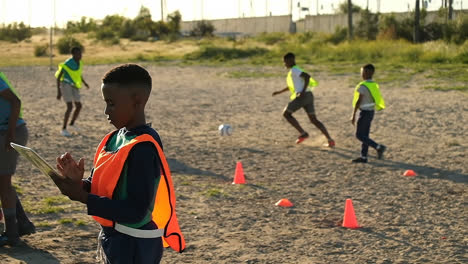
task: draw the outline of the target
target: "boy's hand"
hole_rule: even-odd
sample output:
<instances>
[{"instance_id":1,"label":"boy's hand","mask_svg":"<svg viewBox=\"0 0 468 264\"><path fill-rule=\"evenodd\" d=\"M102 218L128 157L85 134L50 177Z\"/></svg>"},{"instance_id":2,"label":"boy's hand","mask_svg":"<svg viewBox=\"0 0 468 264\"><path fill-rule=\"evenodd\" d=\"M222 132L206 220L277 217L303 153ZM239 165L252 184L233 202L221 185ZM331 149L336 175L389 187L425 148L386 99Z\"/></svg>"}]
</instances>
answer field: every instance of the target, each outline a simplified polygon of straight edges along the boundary
<instances>
[{"instance_id":1,"label":"boy's hand","mask_svg":"<svg viewBox=\"0 0 468 264\"><path fill-rule=\"evenodd\" d=\"M275 91L272 93L272 96L274 96L280 93L281 92Z\"/></svg>"},{"instance_id":2,"label":"boy's hand","mask_svg":"<svg viewBox=\"0 0 468 264\"><path fill-rule=\"evenodd\" d=\"M88 90L90 88L88 84L86 83L84 83Z\"/></svg>"},{"instance_id":3,"label":"boy's hand","mask_svg":"<svg viewBox=\"0 0 468 264\"><path fill-rule=\"evenodd\" d=\"M60 100L61 96L61 92L58 92L57 95L56 99L57 97L57 100Z\"/></svg>"},{"instance_id":4,"label":"boy's hand","mask_svg":"<svg viewBox=\"0 0 468 264\"><path fill-rule=\"evenodd\" d=\"M355 124L355 115L353 115L350 120L352 125L354 126Z\"/></svg>"},{"instance_id":5,"label":"boy's hand","mask_svg":"<svg viewBox=\"0 0 468 264\"><path fill-rule=\"evenodd\" d=\"M8 132L5 139L5 144L4 146L6 151L11 151L12 149L11 144L10 146L10 142L14 142L15 138L15 136L14 132L12 133Z\"/></svg>"},{"instance_id":6,"label":"boy's hand","mask_svg":"<svg viewBox=\"0 0 468 264\"><path fill-rule=\"evenodd\" d=\"M78 163L74 160L70 153L67 152L56 159L57 163L56 167L62 175L76 182L81 184L81 181L84 175L84 160L85 159L81 158Z\"/></svg>"},{"instance_id":7,"label":"boy's hand","mask_svg":"<svg viewBox=\"0 0 468 264\"><path fill-rule=\"evenodd\" d=\"M84 191L81 185L81 183L76 182L70 178L67 177L63 178L53 173L50 176L53 180L56 185L60 190L62 194L68 197L72 200L75 201L79 201L85 204L87 203L88 192Z\"/></svg>"}]
</instances>

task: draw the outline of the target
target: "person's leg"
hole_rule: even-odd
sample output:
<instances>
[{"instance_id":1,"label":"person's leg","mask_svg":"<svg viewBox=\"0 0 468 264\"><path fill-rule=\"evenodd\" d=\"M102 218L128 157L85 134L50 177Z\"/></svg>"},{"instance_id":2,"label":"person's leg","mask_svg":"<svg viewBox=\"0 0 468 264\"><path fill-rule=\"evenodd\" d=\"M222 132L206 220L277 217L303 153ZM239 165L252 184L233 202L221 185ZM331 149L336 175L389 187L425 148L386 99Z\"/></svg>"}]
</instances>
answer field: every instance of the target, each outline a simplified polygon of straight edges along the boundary
<instances>
[{"instance_id":1,"label":"person's leg","mask_svg":"<svg viewBox=\"0 0 468 264\"><path fill-rule=\"evenodd\" d=\"M66 102L66 108L67 106L66 111L64 117L64 119L62 128L64 131L67 127L68 120L70 116L70 114L73 108L72 102Z\"/></svg>"},{"instance_id":2,"label":"person's leg","mask_svg":"<svg viewBox=\"0 0 468 264\"><path fill-rule=\"evenodd\" d=\"M299 123L292 115L295 112L304 106L304 102L305 102L303 97L298 97L300 98L296 98L288 103L283 112L283 117L301 134L299 135L303 135L307 134L305 130L301 127Z\"/></svg>"},{"instance_id":3,"label":"person's leg","mask_svg":"<svg viewBox=\"0 0 468 264\"><path fill-rule=\"evenodd\" d=\"M327 139L328 141L332 141L332 139L329 134L327 130L323 124L323 123L318 120L315 115L316 114L308 114L309 120L310 118L311 123L315 125Z\"/></svg>"},{"instance_id":4,"label":"person's leg","mask_svg":"<svg viewBox=\"0 0 468 264\"><path fill-rule=\"evenodd\" d=\"M81 109L82 109L82 105L81 102L75 102L75 109L73 113L73 115L71 121L69 125L72 126L73 126L79 114Z\"/></svg>"},{"instance_id":5,"label":"person's leg","mask_svg":"<svg viewBox=\"0 0 468 264\"><path fill-rule=\"evenodd\" d=\"M367 158L369 145L370 147L377 148L378 144L369 138L370 130L371 123L373 119L374 113L373 111L360 111L359 118L357 122L356 137L356 138L362 142L361 151L361 157L363 158Z\"/></svg>"},{"instance_id":6,"label":"person's leg","mask_svg":"<svg viewBox=\"0 0 468 264\"><path fill-rule=\"evenodd\" d=\"M134 238L124 234L118 232L114 230L108 230L109 231L104 232L100 238L100 243L106 259L106 263L117 264L138 263L133 261L134 257L135 247Z\"/></svg>"},{"instance_id":7,"label":"person's leg","mask_svg":"<svg viewBox=\"0 0 468 264\"><path fill-rule=\"evenodd\" d=\"M19 236L26 235L33 233L35 233L35 227L31 221L30 221L25 212L23 207L17 194L16 195L16 215L18 226ZM16 135L15 139L16 143L20 144L21 145L26 146L28 141L28 130L26 125L22 125L16 128ZM15 168L16 166L16 160L15 162Z\"/></svg>"},{"instance_id":8,"label":"person's leg","mask_svg":"<svg viewBox=\"0 0 468 264\"><path fill-rule=\"evenodd\" d=\"M283 115L288 122L302 135L303 135L306 133L303 128L302 128L297 120L292 116L292 112L291 112L287 109L285 109L283 113Z\"/></svg>"},{"instance_id":9,"label":"person's leg","mask_svg":"<svg viewBox=\"0 0 468 264\"><path fill-rule=\"evenodd\" d=\"M334 147L335 143L329 134L327 130L323 124L316 117L315 112L314 101L314 97L312 92L308 92L304 95L305 97L304 109L308 116L311 123L320 130L323 135L327 138L329 147Z\"/></svg>"},{"instance_id":10,"label":"person's leg","mask_svg":"<svg viewBox=\"0 0 468 264\"><path fill-rule=\"evenodd\" d=\"M152 238L150 239L146 238L139 238L135 239L136 241L136 247L135 252L134 263L160 263L163 255L163 247L162 238Z\"/></svg>"},{"instance_id":11,"label":"person's leg","mask_svg":"<svg viewBox=\"0 0 468 264\"><path fill-rule=\"evenodd\" d=\"M13 187L11 183L11 175L0 175L0 194L5 221L5 232L6 236L0 236L0 246L3 246L7 244L15 244L19 241L19 236L16 215L16 192Z\"/></svg>"}]
</instances>

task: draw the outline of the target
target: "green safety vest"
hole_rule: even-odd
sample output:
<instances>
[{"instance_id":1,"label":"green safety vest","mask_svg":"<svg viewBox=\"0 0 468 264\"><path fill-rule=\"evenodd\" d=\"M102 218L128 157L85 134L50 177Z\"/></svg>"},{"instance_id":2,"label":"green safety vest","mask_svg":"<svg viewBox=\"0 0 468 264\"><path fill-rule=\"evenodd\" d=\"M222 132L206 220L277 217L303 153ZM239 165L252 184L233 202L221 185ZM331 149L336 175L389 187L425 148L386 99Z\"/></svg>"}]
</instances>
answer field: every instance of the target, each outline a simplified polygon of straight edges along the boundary
<instances>
[{"instance_id":1,"label":"green safety vest","mask_svg":"<svg viewBox=\"0 0 468 264\"><path fill-rule=\"evenodd\" d=\"M7 78L3 72L0 72L0 79L1 79L8 85L10 89L16 96L19 100L21 100L18 94ZM22 111L22 106L21 104L20 109L19 118L23 118Z\"/></svg>"},{"instance_id":2,"label":"green safety vest","mask_svg":"<svg viewBox=\"0 0 468 264\"><path fill-rule=\"evenodd\" d=\"M64 63L60 63L58 66L58 69L56 73L55 72L55 76L57 79L59 75L63 68L69 75L74 83L76 88L81 88L82 86L82 72L83 64L80 60L79 67L77 70L73 70ZM61 81L63 81L64 77L63 74L60 80Z\"/></svg>"},{"instance_id":3,"label":"green safety vest","mask_svg":"<svg viewBox=\"0 0 468 264\"><path fill-rule=\"evenodd\" d=\"M353 108L356 107L356 104L359 98L359 94L358 90L361 85L363 85L367 87L370 92L370 93L374 100L375 104L375 108L379 111L384 109L385 107L385 103L383 98L380 92L379 85L376 83L372 81L361 81L356 87L354 93L353 104Z\"/></svg>"},{"instance_id":4,"label":"green safety vest","mask_svg":"<svg viewBox=\"0 0 468 264\"><path fill-rule=\"evenodd\" d=\"M290 99L293 100L296 98L296 93L292 76L292 71L291 69L288 73L286 81L287 81L287 85L291 93ZM318 82L311 77L310 76L309 84L306 90L307 91L312 91L313 89L314 86L315 88L318 84ZM304 72L301 68L296 65L291 68L294 68L298 69L303 72Z\"/></svg>"}]
</instances>

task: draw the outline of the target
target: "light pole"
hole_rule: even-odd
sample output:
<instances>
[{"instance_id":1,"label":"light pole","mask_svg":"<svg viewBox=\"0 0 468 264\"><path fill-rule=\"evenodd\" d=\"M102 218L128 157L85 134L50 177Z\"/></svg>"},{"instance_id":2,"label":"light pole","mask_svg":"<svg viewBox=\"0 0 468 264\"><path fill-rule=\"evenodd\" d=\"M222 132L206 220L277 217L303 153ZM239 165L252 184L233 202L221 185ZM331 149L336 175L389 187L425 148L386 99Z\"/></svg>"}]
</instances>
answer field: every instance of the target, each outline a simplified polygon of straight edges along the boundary
<instances>
[{"instance_id":1,"label":"light pole","mask_svg":"<svg viewBox=\"0 0 468 264\"><path fill-rule=\"evenodd\" d=\"M55 25L56 16L56 12L55 8L56 4L55 0L53 0L52 3L53 4L52 8L53 16L53 20L50 27L50 62L49 69L52 70L53 68L53 32Z\"/></svg>"}]
</instances>

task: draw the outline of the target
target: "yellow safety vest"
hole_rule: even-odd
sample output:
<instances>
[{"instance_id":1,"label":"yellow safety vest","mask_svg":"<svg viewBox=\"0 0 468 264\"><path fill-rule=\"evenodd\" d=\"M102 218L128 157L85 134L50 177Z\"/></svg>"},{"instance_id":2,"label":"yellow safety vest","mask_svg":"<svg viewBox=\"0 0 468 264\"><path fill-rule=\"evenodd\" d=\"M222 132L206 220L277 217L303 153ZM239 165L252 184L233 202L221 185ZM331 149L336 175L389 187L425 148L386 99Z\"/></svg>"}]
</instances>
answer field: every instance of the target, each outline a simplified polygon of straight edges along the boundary
<instances>
[{"instance_id":1,"label":"yellow safety vest","mask_svg":"<svg viewBox=\"0 0 468 264\"><path fill-rule=\"evenodd\" d=\"M367 87L370 92L370 93L374 100L375 104L375 108L379 111L384 109L385 107L385 103L383 98L380 92L379 85L376 83L372 81L361 81L356 87L354 93L353 104L353 108L356 107L356 104L359 98L359 94L358 90L361 85L363 85Z\"/></svg>"},{"instance_id":2,"label":"yellow safety vest","mask_svg":"<svg viewBox=\"0 0 468 264\"><path fill-rule=\"evenodd\" d=\"M3 72L0 72L0 79L2 79L9 87L11 91L15 94L17 98L21 101L19 94L18 94L7 78ZM22 106L21 104L20 109L19 118L21 118L23 117L22 112Z\"/></svg>"},{"instance_id":3,"label":"yellow safety vest","mask_svg":"<svg viewBox=\"0 0 468 264\"><path fill-rule=\"evenodd\" d=\"M55 72L55 76L57 79L59 75L62 70L62 69L66 71L74 82L76 88L81 88L82 86L82 72L83 64L80 60L79 67L77 70L73 70L64 63L60 63L58 66L58 69L56 73ZM63 81L64 77L63 74L60 80L61 81Z\"/></svg>"},{"instance_id":4,"label":"yellow safety vest","mask_svg":"<svg viewBox=\"0 0 468 264\"><path fill-rule=\"evenodd\" d=\"M286 81L287 83L287 85L291 93L290 99L293 100L296 98L296 93L292 76L292 69L288 72L288 73ZM310 77L309 84L306 90L307 91L312 91L314 87L318 86L318 82L314 79L311 77ZM301 68L296 65L291 68L293 68L299 69L300 71L304 72Z\"/></svg>"}]
</instances>

